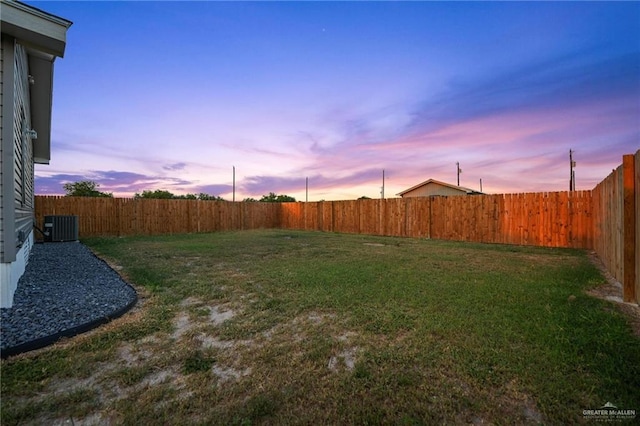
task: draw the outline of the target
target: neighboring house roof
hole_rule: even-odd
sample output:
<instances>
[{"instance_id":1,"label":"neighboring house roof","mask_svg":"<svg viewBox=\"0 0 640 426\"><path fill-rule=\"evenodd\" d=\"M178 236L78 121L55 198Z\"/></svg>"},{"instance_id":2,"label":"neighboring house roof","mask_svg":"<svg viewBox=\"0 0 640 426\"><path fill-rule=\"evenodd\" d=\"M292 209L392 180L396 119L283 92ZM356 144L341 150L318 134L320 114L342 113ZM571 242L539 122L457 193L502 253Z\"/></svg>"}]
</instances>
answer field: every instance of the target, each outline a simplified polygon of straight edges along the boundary
<instances>
[{"instance_id":1,"label":"neighboring house roof","mask_svg":"<svg viewBox=\"0 0 640 426\"><path fill-rule=\"evenodd\" d=\"M420 188L428 185L432 185L444 187L469 195L474 194L482 194L481 192L468 188L460 186L450 184L433 179L429 179L425 181L403 191L396 195L402 196L408 193Z\"/></svg>"},{"instance_id":2,"label":"neighboring house roof","mask_svg":"<svg viewBox=\"0 0 640 426\"><path fill-rule=\"evenodd\" d=\"M33 154L35 163L48 164L50 159L50 145L53 79L53 63L56 57L63 57L66 45L66 33L72 22L17 1L11 0L1 0L0 27L2 33L15 38L23 46L27 49L29 64L29 73L32 78L33 84L30 91L31 95L31 127L38 132L37 143L34 144Z\"/></svg>"}]
</instances>

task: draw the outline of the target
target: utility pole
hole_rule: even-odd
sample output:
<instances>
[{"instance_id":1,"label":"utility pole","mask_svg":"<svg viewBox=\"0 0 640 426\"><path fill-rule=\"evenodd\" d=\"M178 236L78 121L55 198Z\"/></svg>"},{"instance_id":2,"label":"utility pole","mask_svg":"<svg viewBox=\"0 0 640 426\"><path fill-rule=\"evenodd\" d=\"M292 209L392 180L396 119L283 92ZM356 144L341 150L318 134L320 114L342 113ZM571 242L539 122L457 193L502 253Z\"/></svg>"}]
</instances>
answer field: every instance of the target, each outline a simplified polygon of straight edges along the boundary
<instances>
[{"instance_id":1,"label":"utility pole","mask_svg":"<svg viewBox=\"0 0 640 426\"><path fill-rule=\"evenodd\" d=\"M482 178L480 178L480 192L482 192Z\"/></svg>"},{"instance_id":2,"label":"utility pole","mask_svg":"<svg viewBox=\"0 0 640 426\"><path fill-rule=\"evenodd\" d=\"M235 166L233 166L233 194L232 201L235 202Z\"/></svg>"},{"instance_id":3,"label":"utility pole","mask_svg":"<svg viewBox=\"0 0 640 426\"><path fill-rule=\"evenodd\" d=\"M459 162L456 162L457 170L457 186L460 186L460 175L462 172L461 168L460 170Z\"/></svg>"},{"instance_id":4,"label":"utility pole","mask_svg":"<svg viewBox=\"0 0 640 426\"><path fill-rule=\"evenodd\" d=\"M576 163L573 159L573 151L571 148L569 152L570 166L570 186L569 191L575 191L575 173L574 169L576 165Z\"/></svg>"},{"instance_id":5,"label":"utility pole","mask_svg":"<svg viewBox=\"0 0 640 426\"><path fill-rule=\"evenodd\" d=\"M383 168L382 173L382 183L381 194L381 198L384 199L385 197L384 193L385 185L385 172Z\"/></svg>"},{"instance_id":6,"label":"utility pole","mask_svg":"<svg viewBox=\"0 0 640 426\"><path fill-rule=\"evenodd\" d=\"M308 202L308 177L306 177L306 202Z\"/></svg>"}]
</instances>

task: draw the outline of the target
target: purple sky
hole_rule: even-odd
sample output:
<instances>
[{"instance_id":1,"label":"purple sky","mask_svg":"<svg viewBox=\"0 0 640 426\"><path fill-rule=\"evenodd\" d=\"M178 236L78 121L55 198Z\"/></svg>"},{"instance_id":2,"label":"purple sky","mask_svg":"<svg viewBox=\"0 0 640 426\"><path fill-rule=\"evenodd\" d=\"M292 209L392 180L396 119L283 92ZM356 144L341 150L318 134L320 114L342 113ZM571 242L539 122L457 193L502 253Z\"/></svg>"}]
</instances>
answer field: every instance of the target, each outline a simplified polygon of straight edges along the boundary
<instances>
[{"instance_id":1,"label":"purple sky","mask_svg":"<svg viewBox=\"0 0 640 426\"><path fill-rule=\"evenodd\" d=\"M88 179L98 182L101 190L127 197L144 190L165 189L177 194L204 192L231 200L233 165L236 169L236 200L276 192L305 200L305 178L309 177L309 201L379 197L384 169L386 198L430 178L456 184L456 162L461 162L461 185L478 190L480 178L486 193L568 190L570 148L575 150L577 189L591 189L621 163L622 156L640 149L640 2L283 2L28 2L34 6L72 21L65 58L56 61L51 165L36 166L36 193L63 194L62 183Z\"/></svg>"}]
</instances>

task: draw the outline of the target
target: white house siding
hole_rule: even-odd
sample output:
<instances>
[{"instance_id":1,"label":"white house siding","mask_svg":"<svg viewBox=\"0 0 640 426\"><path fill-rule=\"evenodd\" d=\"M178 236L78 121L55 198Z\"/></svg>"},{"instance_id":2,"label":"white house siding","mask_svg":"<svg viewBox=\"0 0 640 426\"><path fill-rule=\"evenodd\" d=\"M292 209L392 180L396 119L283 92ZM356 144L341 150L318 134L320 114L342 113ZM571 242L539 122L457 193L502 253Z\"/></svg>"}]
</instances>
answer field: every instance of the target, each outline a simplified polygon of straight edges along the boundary
<instances>
[{"instance_id":1,"label":"white house siding","mask_svg":"<svg viewBox=\"0 0 640 426\"><path fill-rule=\"evenodd\" d=\"M30 256L31 248L33 247L34 237L33 231L30 231L21 247L17 252L15 261L10 263L0 263L0 308L6 308L11 307L13 303L13 297L18 284L19 278L23 275Z\"/></svg>"}]
</instances>

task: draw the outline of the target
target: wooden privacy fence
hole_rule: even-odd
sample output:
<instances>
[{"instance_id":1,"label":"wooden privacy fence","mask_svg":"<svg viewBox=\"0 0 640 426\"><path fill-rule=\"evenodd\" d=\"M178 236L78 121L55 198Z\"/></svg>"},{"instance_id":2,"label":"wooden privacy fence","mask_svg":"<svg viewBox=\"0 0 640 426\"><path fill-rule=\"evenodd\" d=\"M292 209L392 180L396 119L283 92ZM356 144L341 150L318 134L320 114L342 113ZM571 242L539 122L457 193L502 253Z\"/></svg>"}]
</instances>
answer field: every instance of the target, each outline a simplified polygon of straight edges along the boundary
<instances>
[{"instance_id":1,"label":"wooden privacy fence","mask_svg":"<svg viewBox=\"0 0 640 426\"><path fill-rule=\"evenodd\" d=\"M363 234L431 238L451 240L559 247L593 248L592 200L591 191L541 193L371 200L364 200L293 203L276 203L142 199L67 197L36 196L36 219L38 226L42 226L44 215L78 215L81 237L102 236L151 235L265 228L294 229Z\"/></svg>"},{"instance_id":2,"label":"wooden privacy fence","mask_svg":"<svg viewBox=\"0 0 640 426\"><path fill-rule=\"evenodd\" d=\"M152 235L266 228L294 229L393 236L418 237L461 241L591 249L595 250L613 276L624 284L624 301L639 303L640 298L640 150L634 155L624 155L622 164L591 191L408 198L295 203L275 203L186 200L135 199L35 196L37 226L42 227L44 215L79 215L80 237L105 236Z\"/></svg>"},{"instance_id":3,"label":"wooden privacy fence","mask_svg":"<svg viewBox=\"0 0 640 426\"><path fill-rule=\"evenodd\" d=\"M619 281L623 283L623 298L625 302L640 303L640 149L633 155L623 155L623 163L593 189L594 217L594 249L610 273Z\"/></svg>"},{"instance_id":4,"label":"wooden privacy fence","mask_svg":"<svg viewBox=\"0 0 640 426\"><path fill-rule=\"evenodd\" d=\"M516 244L555 247L593 248L592 202L591 191L576 191L521 194L402 198L379 200L362 200L300 203L282 203L281 208L281 222L279 228L288 229L319 230L333 232L430 238L463 241Z\"/></svg>"},{"instance_id":5,"label":"wooden privacy fence","mask_svg":"<svg viewBox=\"0 0 640 426\"><path fill-rule=\"evenodd\" d=\"M79 215L79 237L143 235L157 235L179 233L207 232L262 228L278 228L280 220L279 216L280 210L279 205L272 203L235 203L220 201L141 199L78 197L61 197L35 196L36 224L42 228L45 215Z\"/></svg>"}]
</instances>

